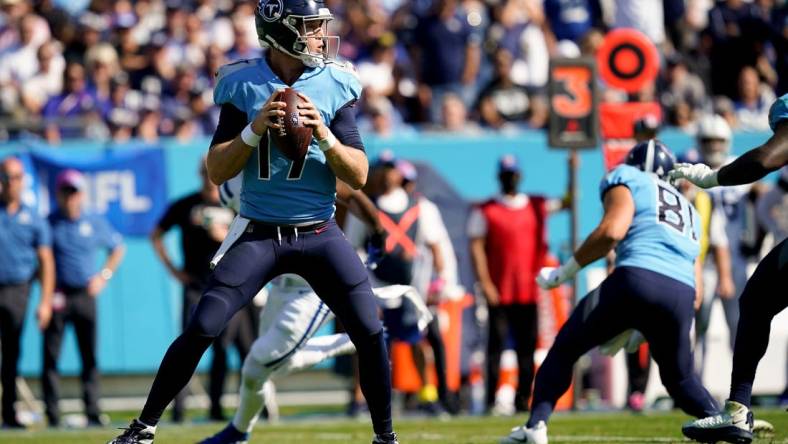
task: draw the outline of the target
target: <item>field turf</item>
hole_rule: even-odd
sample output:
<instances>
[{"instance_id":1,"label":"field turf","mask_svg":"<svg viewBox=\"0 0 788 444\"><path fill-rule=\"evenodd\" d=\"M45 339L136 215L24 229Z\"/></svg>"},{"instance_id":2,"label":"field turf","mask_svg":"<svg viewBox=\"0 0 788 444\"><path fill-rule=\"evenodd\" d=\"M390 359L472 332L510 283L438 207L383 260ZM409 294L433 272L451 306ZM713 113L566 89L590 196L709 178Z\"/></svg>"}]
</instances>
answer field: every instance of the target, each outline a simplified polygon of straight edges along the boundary
<instances>
[{"instance_id":1,"label":"field turf","mask_svg":"<svg viewBox=\"0 0 788 444\"><path fill-rule=\"evenodd\" d=\"M555 415L549 427L550 443L670 443L689 442L681 437L680 426L688 417L677 412L638 415L623 413L595 414L576 413ZM431 444L493 444L512 427L520 423L524 417L520 416L514 418L476 417L462 417L444 421L436 419L397 419L396 424L402 444L426 443ZM257 444L370 444L370 429L365 421L355 421L337 417L303 417L277 424L262 424L257 427L250 443ZM86 430L36 430L20 432L0 431L0 443L27 444L81 444L92 443L103 444L118 432L114 427L123 425L116 421L111 428ZM224 423L194 423L179 426L163 423L156 437L156 444L193 444L222 428ZM788 443L788 413L781 410L756 410L756 417L770 421L775 425L776 435L770 438L755 439L755 443Z\"/></svg>"}]
</instances>

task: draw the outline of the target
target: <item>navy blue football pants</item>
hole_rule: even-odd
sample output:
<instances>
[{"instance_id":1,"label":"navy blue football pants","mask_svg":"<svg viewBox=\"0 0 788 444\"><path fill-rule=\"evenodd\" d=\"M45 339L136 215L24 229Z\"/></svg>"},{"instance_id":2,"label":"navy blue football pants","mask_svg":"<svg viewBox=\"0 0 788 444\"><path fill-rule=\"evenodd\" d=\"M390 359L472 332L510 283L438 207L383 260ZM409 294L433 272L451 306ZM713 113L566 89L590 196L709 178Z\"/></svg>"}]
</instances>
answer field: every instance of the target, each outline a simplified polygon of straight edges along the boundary
<instances>
[{"instance_id":1,"label":"navy blue football pants","mask_svg":"<svg viewBox=\"0 0 788 444\"><path fill-rule=\"evenodd\" d=\"M145 424L156 425L167 405L188 382L204 352L225 327L234 314L251 301L261 288L274 277L286 273L294 273L303 277L340 320L357 349L360 362L360 385L369 406L375 433L388 433L392 430L390 402L391 398L390 366L377 307L365 267L334 221L330 220L324 228L312 232L282 235L281 242L276 235L248 231L241 236L217 265L184 333L173 342L164 357L140 418Z\"/></svg>"},{"instance_id":2,"label":"navy blue football pants","mask_svg":"<svg viewBox=\"0 0 788 444\"><path fill-rule=\"evenodd\" d=\"M535 378L532 413L527 426L532 427L540 421L547 422L558 399L570 386L574 363L589 350L608 341L628 329L635 329L641 332L648 342L654 359L658 365L662 382L678 407L694 417L704 417L719 412L716 402L702 385L694 371L690 335L694 312L693 306L695 291L692 287L661 274L637 267L618 267L597 289L582 299L558 334Z\"/></svg>"},{"instance_id":3,"label":"navy blue football pants","mask_svg":"<svg viewBox=\"0 0 788 444\"><path fill-rule=\"evenodd\" d=\"M740 298L740 315L734 349L730 399L749 406L751 401L752 388L758 363L765 353L768 346L772 319L788 306L788 238L776 246L760 263L746 285Z\"/></svg>"}]
</instances>

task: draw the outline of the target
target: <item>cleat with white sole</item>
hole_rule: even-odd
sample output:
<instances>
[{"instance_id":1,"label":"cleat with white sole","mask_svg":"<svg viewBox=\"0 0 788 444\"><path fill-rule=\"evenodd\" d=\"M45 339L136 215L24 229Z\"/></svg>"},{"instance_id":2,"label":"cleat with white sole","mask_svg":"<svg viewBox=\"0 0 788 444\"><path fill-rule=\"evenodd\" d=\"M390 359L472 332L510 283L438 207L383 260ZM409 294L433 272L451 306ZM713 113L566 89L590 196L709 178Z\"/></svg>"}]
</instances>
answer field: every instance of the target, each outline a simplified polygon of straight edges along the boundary
<instances>
[{"instance_id":1,"label":"cleat with white sole","mask_svg":"<svg viewBox=\"0 0 788 444\"><path fill-rule=\"evenodd\" d=\"M760 419L754 419L752 432L755 437L762 438L768 438L774 435L775 430L773 425L767 421Z\"/></svg>"},{"instance_id":2,"label":"cleat with white sole","mask_svg":"<svg viewBox=\"0 0 788 444\"><path fill-rule=\"evenodd\" d=\"M508 436L503 438L498 442L501 444L548 444L547 429L546 425L544 421L540 421L533 427L529 428L524 425L513 428Z\"/></svg>"},{"instance_id":3,"label":"cleat with white sole","mask_svg":"<svg viewBox=\"0 0 788 444\"><path fill-rule=\"evenodd\" d=\"M125 428L123 433L114 439L108 442L107 444L153 444L155 432L155 427L148 426L136 419L134 419L128 428Z\"/></svg>"},{"instance_id":4,"label":"cleat with white sole","mask_svg":"<svg viewBox=\"0 0 788 444\"><path fill-rule=\"evenodd\" d=\"M753 436L753 416L747 407L737 402L730 400L726 402L724 410L718 414L686 423L682 428L682 433L687 437L696 441L705 443L724 442L739 444L748 444L752 442Z\"/></svg>"}]
</instances>

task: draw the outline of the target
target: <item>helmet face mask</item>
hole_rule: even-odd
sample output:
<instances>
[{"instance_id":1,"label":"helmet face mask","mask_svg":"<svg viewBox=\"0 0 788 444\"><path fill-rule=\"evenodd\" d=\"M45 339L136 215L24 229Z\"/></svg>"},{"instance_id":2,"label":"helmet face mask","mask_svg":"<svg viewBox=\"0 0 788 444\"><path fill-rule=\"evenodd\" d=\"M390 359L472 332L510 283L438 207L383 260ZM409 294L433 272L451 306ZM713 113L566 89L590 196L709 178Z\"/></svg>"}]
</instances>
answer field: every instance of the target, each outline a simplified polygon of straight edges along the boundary
<instances>
[{"instance_id":1,"label":"helmet face mask","mask_svg":"<svg viewBox=\"0 0 788 444\"><path fill-rule=\"evenodd\" d=\"M730 127L723 117L716 115L705 115L699 121L699 125L697 137L698 146L703 162L714 168L718 168L725 162L730 152L730 143L732 136Z\"/></svg>"},{"instance_id":2,"label":"helmet face mask","mask_svg":"<svg viewBox=\"0 0 788 444\"><path fill-rule=\"evenodd\" d=\"M728 140L720 138L710 138L701 138L699 141L699 150L701 154L702 160L712 168L718 168L722 166L728 158L730 151L730 144Z\"/></svg>"},{"instance_id":3,"label":"helmet face mask","mask_svg":"<svg viewBox=\"0 0 788 444\"><path fill-rule=\"evenodd\" d=\"M255 15L256 28L260 43L264 47L271 47L283 52L294 58L298 59L308 67L314 67L323 66L335 60L339 47L339 36L328 35L328 22L332 20L333 16L327 8L323 7L323 2L314 0L260 0Z\"/></svg>"},{"instance_id":4,"label":"helmet face mask","mask_svg":"<svg viewBox=\"0 0 788 444\"><path fill-rule=\"evenodd\" d=\"M308 67L321 66L325 64L330 63L336 59L339 48L340 36L333 36L328 34L328 23L332 18L330 12L327 19L324 15L300 17L290 16L287 21L288 25L292 24L293 28L299 32L299 37L296 38L295 51L301 54L301 59ZM311 45L316 45L317 40L321 42L320 49L313 51L310 48ZM309 59L315 65L309 65L302 57Z\"/></svg>"}]
</instances>

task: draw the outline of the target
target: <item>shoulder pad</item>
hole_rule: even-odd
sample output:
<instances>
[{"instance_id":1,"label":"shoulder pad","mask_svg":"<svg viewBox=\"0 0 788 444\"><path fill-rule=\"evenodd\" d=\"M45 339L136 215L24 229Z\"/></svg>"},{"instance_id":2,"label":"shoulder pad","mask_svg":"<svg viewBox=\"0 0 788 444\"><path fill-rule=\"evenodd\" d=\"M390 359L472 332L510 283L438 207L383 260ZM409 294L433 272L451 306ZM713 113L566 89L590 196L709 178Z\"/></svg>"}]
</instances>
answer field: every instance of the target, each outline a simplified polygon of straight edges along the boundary
<instances>
[{"instance_id":1,"label":"shoulder pad","mask_svg":"<svg viewBox=\"0 0 788 444\"><path fill-rule=\"evenodd\" d=\"M328 65L328 66L353 75L356 79L360 81L359 75L355 67L352 62L348 61L336 61Z\"/></svg>"},{"instance_id":2,"label":"shoulder pad","mask_svg":"<svg viewBox=\"0 0 788 444\"><path fill-rule=\"evenodd\" d=\"M218 82L234 73L242 70L249 67L254 66L254 59L245 59L221 66L216 74L217 82Z\"/></svg>"},{"instance_id":3,"label":"shoulder pad","mask_svg":"<svg viewBox=\"0 0 788 444\"><path fill-rule=\"evenodd\" d=\"M772 131L776 131L777 126L780 122L784 120L788 120L788 94L785 94L776 100L770 109L769 114L769 123Z\"/></svg>"}]
</instances>

